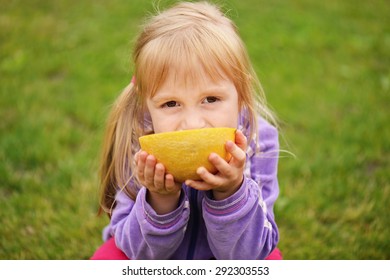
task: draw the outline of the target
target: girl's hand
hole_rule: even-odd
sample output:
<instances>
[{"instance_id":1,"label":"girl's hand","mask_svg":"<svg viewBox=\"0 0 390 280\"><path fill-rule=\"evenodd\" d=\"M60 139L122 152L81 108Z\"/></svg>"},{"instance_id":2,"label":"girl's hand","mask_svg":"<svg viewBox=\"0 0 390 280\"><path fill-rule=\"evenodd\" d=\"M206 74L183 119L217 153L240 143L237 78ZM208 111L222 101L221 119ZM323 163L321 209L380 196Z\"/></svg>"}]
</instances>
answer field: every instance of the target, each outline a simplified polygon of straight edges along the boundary
<instances>
[{"instance_id":1,"label":"girl's hand","mask_svg":"<svg viewBox=\"0 0 390 280\"><path fill-rule=\"evenodd\" d=\"M136 167L137 167L136 175L140 183L148 189L147 201L158 214L165 214L170 212L177 208L181 190L181 184L175 182L173 176L170 174L166 174L164 165L162 163L158 163L155 157L144 151L140 151L135 154Z\"/></svg>"},{"instance_id":2,"label":"girl's hand","mask_svg":"<svg viewBox=\"0 0 390 280\"><path fill-rule=\"evenodd\" d=\"M235 143L228 141L225 146L227 151L233 156L228 163L218 155L214 153L210 154L209 161L215 166L218 171L215 175L207 171L207 169L203 167L198 167L197 172L202 179L202 181L186 180L187 185L198 190L204 191L211 190L213 191L214 199L219 200L225 199L238 190L242 183L245 164L246 162L246 155L245 151L247 146L247 141L242 132L237 130L235 137Z\"/></svg>"}]
</instances>

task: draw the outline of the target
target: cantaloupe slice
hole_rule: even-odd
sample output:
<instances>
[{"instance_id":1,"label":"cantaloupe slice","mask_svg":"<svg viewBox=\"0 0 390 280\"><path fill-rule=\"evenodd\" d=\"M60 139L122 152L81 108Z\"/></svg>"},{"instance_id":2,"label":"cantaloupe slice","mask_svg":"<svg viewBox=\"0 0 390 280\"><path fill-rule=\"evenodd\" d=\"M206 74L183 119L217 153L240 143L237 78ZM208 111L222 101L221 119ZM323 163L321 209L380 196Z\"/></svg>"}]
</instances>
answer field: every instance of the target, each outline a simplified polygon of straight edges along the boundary
<instances>
[{"instance_id":1,"label":"cantaloupe slice","mask_svg":"<svg viewBox=\"0 0 390 280\"><path fill-rule=\"evenodd\" d=\"M156 157L157 161L162 163L166 167L166 172L172 174L177 182L183 182L187 179L199 180L201 178L195 173L198 167L203 166L212 173L216 173L216 169L208 160L209 155L213 152L219 155L227 161L229 161L231 155L225 151L225 143L229 140L234 142L235 136L235 128L205 128L201 129L187 130L154 134L143 136L139 138L141 149Z\"/></svg>"}]
</instances>

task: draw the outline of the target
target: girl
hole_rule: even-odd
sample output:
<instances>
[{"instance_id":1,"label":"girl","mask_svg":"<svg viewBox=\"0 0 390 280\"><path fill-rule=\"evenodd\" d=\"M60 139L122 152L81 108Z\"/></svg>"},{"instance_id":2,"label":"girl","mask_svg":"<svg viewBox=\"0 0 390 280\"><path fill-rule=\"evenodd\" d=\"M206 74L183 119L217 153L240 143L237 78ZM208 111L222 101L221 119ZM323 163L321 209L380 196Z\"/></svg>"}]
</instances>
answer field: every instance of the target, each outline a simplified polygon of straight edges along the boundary
<instances>
[{"instance_id":1,"label":"girl","mask_svg":"<svg viewBox=\"0 0 390 280\"><path fill-rule=\"evenodd\" d=\"M110 222L103 232L105 244L94 253L94 259L281 259L280 253L276 248L279 237L273 211L273 206L279 191L277 178L278 144L277 129L269 123L275 123L272 113L267 109L260 84L250 63L246 50L234 24L215 6L206 2L194 3L180 3L150 19L144 27L136 42L134 53L135 77L117 100L109 118L103 153L101 172L102 193L101 198L101 209L109 214ZM237 127L235 142L226 142L226 150L233 156L228 163L213 152L208 159L217 168L218 173L213 175L201 166L197 171L202 181L187 180L182 184L177 183L172 175L165 172L164 165L157 162L155 157L140 150L138 138L146 134L207 127Z\"/></svg>"}]
</instances>

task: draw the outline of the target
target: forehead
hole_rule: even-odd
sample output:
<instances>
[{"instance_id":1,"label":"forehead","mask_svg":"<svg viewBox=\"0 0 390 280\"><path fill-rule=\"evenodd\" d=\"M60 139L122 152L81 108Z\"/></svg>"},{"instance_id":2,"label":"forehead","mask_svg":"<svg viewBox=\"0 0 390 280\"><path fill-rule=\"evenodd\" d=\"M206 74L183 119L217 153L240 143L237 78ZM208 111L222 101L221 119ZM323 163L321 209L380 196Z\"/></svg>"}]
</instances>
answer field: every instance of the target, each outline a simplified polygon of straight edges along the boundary
<instances>
[{"instance_id":1,"label":"forehead","mask_svg":"<svg viewBox=\"0 0 390 280\"><path fill-rule=\"evenodd\" d=\"M163 84L167 83L177 85L183 87L199 87L200 85L205 86L212 84L215 84L222 80L229 80L226 74L215 64L211 68L206 65L198 59L190 62L184 63L179 64L181 65L172 65L168 71Z\"/></svg>"},{"instance_id":2,"label":"forehead","mask_svg":"<svg viewBox=\"0 0 390 280\"><path fill-rule=\"evenodd\" d=\"M233 83L229 80L220 80L215 82L206 77L202 77L201 80L187 82L181 80L168 78L158 89L154 95L146 99L151 100L158 103L158 102L170 100L192 101L196 101L203 100L207 96L217 96L220 98L227 99L227 98L238 101L238 94L236 89Z\"/></svg>"},{"instance_id":3,"label":"forehead","mask_svg":"<svg viewBox=\"0 0 390 280\"><path fill-rule=\"evenodd\" d=\"M152 90L148 92L147 96L151 97L155 96L158 91L163 88L168 89L173 87L177 87L182 89L187 88L191 88L204 89L214 87L224 81L229 81L233 83L231 79L216 62L207 64L195 57L189 59L188 58L181 60L181 64L179 61L174 61L168 64L168 67L159 73L156 73L155 78L147 79L152 81L150 87Z\"/></svg>"}]
</instances>

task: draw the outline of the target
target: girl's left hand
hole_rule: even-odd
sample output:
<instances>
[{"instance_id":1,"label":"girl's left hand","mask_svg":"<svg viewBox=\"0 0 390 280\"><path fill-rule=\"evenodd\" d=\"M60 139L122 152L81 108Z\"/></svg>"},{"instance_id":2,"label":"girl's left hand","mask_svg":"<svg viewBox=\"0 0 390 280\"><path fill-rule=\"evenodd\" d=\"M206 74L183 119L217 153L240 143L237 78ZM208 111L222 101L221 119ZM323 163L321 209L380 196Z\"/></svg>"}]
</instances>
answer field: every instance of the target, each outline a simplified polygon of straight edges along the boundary
<instances>
[{"instance_id":1,"label":"girl's left hand","mask_svg":"<svg viewBox=\"0 0 390 280\"><path fill-rule=\"evenodd\" d=\"M199 167L197 170L198 175L202 178L202 181L186 180L185 184L195 189L203 191L212 190L213 192L214 199L221 200L230 196L238 190L242 183L245 164L246 162L246 156L247 140L241 131L237 130L235 137L235 144L231 141L227 141L225 147L232 157L229 162L228 162L215 153L211 153L208 160L213 164L218 171L216 174L212 174L205 167Z\"/></svg>"}]
</instances>

